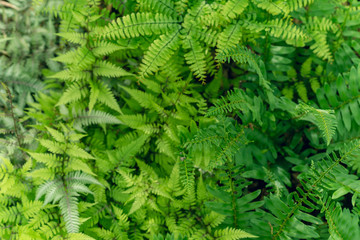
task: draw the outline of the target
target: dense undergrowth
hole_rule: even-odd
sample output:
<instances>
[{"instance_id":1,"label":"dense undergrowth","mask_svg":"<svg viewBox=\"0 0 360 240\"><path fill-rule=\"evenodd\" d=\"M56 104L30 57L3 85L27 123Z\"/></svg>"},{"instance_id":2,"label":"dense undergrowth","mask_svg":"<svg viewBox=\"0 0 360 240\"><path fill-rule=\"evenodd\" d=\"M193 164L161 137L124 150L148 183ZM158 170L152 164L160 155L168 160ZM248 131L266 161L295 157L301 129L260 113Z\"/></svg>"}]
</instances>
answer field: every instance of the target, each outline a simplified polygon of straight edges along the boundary
<instances>
[{"instance_id":1,"label":"dense undergrowth","mask_svg":"<svg viewBox=\"0 0 360 240\"><path fill-rule=\"evenodd\" d=\"M0 2L0 109L0 239L175 239L205 239L232 240L244 238L271 239L360 239L359 217L360 171L360 59L360 3L356 1L330 0L176 0L131 0L127 1L105 0L10 0Z\"/></svg>"}]
</instances>

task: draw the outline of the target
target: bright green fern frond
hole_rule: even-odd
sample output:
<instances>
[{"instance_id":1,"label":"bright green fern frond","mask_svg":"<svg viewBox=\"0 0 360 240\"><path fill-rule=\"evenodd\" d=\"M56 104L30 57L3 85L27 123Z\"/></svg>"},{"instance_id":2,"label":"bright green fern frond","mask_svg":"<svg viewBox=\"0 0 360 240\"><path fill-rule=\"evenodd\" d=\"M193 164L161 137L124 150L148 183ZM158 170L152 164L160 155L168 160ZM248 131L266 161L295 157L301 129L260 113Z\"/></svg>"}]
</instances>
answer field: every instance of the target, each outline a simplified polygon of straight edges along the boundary
<instances>
[{"instance_id":1,"label":"bright green fern frond","mask_svg":"<svg viewBox=\"0 0 360 240\"><path fill-rule=\"evenodd\" d=\"M310 74L312 69L311 66L312 62L312 58L310 56L301 66L301 71L300 69L301 76L305 78L305 77L309 77Z\"/></svg>"},{"instance_id":2,"label":"bright green fern frond","mask_svg":"<svg viewBox=\"0 0 360 240\"><path fill-rule=\"evenodd\" d=\"M80 44L82 46L86 44L88 40L86 39L88 38L87 34L83 33L71 32L64 32L62 33L58 33L57 35L63 38L68 41L73 43Z\"/></svg>"},{"instance_id":3,"label":"bright green fern frond","mask_svg":"<svg viewBox=\"0 0 360 240\"><path fill-rule=\"evenodd\" d=\"M281 14L286 16L288 15L290 11L289 6L288 6L286 1L276 1L276 2L269 0L252 0L255 4L258 7L262 9L273 15L276 15Z\"/></svg>"},{"instance_id":4,"label":"bright green fern frond","mask_svg":"<svg viewBox=\"0 0 360 240\"><path fill-rule=\"evenodd\" d=\"M316 30L324 32L333 31L331 32L336 32L338 29L338 27L334 22L327 18L319 18L315 16L315 17L304 19L302 20L307 23L306 24L307 29L312 30Z\"/></svg>"},{"instance_id":5,"label":"bright green fern frond","mask_svg":"<svg viewBox=\"0 0 360 240\"><path fill-rule=\"evenodd\" d=\"M156 10L156 12L162 13L162 14L170 16L176 16L177 14L175 6L174 1L170 0L137 0L138 3L141 11L144 12L150 12L154 11L155 8Z\"/></svg>"},{"instance_id":6,"label":"bright green fern frond","mask_svg":"<svg viewBox=\"0 0 360 240\"><path fill-rule=\"evenodd\" d=\"M242 90L238 89L234 90L236 91L229 91L228 94L227 98L223 97L222 97L215 102L213 107L210 108L206 115L209 116L214 116L222 114L229 112L231 112L234 110L241 110L247 113L251 107L249 103L249 101L248 97Z\"/></svg>"},{"instance_id":7,"label":"bright green fern frond","mask_svg":"<svg viewBox=\"0 0 360 240\"><path fill-rule=\"evenodd\" d=\"M52 128L46 126L47 131L48 131L53 138L57 141L63 143L65 143L65 138L64 134Z\"/></svg>"},{"instance_id":8,"label":"bright green fern frond","mask_svg":"<svg viewBox=\"0 0 360 240\"><path fill-rule=\"evenodd\" d=\"M217 227L219 225L225 220L226 216L219 214L213 211L211 211L210 214L206 215L204 219L204 223L207 225L209 225L214 228L215 227Z\"/></svg>"},{"instance_id":9,"label":"bright green fern frond","mask_svg":"<svg viewBox=\"0 0 360 240\"><path fill-rule=\"evenodd\" d=\"M114 116L108 113L97 110L93 110L92 112L81 111L75 114L74 115L74 127L80 130L83 126L87 126L95 124L121 124L120 120Z\"/></svg>"},{"instance_id":10,"label":"bright green fern frond","mask_svg":"<svg viewBox=\"0 0 360 240\"><path fill-rule=\"evenodd\" d=\"M69 103L75 102L86 97L87 96L89 92L87 87L84 85L80 83L76 83L76 82L72 84L64 91L64 92L56 105L56 106L63 105Z\"/></svg>"},{"instance_id":11,"label":"bright green fern frond","mask_svg":"<svg viewBox=\"0 0 360 240\"><path fill-rule=\"evenodd\" d=\"M75 50L69 51L63 54L60 54L56 57L51 59L54 61L60 62L68 64L71 64L76 62L77 56L82 56L84 50L86 50L86 47L80 47Z\"/></svg>"},{"instance_id":12,"label":"bright green fern frond","mask_svg":"<svg viewBox=\"0 0 360 240\"><path fill-rule=\"evenodd\" d=\"M180 29L170 34L161 35L159 39L155 40L150 46L148 50L144 56L142 63L139 68L140 72L140 76L143 78L154 73L158 71L159 67L164 66L171 57L179 47L179 37Z\"/></svg>"},{"instance_id":13,"label":"bright green fern frond","mask_svg":"<svg viewBox=\"0 0 360 240\"><path fill-rule=\"evenodd\" d=\"M314 38L315 43L310 46L310 49L313 50L316 55L324 60L333 61L332 53L330 49L329 45L327 42L327 35L325 32L317 31L313 31L312 34L313 40Z\"/></svg>"},{"instance_id":14,"label":"bright green fern frond","mask_svg":"<svg viewBox=\"0 0 360 240\"><path fill-rule=\"evenodd\" d=\"M214 30L210 29L206 30L198 28L193 28L192 31L193 34L191 36L192 38L197 39L203 42L207 45L213 47L215 46L218 40L218 32Z\"/></svg>"},{"instance_id":15,"label":"bright green fern frond","mask_svg":"<svg viewBox=\"0 0 360 240\"><path fill-rule=\"evenodd\" d=\"M117 66L109 62L105 61L98 61L94 64L93 68L93 72L95 76L115 77L129 76L133 75L132 74Z\"/></svg>"},{"instance_id":16,"label":"bright green fern frond","mask_svg":"<svg viewBox=\"0 0 360 240\"><path fill-rule=\"evenodd\" d=\"M55 141L44 139L40 139L39 141L41 145L45 147L51 152L57 154L62 154L64 153L66 149L66 145L64 144L59 143Z\"/></svg>"},{"instance_id":17,"label":"bright green fern frond","mask_svg":"<svg viewBox=\"0 0 360 240\"><path fill-rule=\"evenodd\" d=\"M228 0L222 7L220 12L229 22L230 20L235 18L239 15L245 10L248 5L248 0Z\"/></svg>"},{"instance_id":18,"label":"bright green fern frond","mask_svg":"<svg viewBox=\"0 0 360 240\"><path fill-rule=\"evenodd\" d=\"M216 230L214 234L215 238L215 239L222 240L235 240L245 238L257 238L257 236L251 234L239 229L236 229L227 227L226 229Z\"/></svg>"},{"instance_id":19,"label":"bright green fern frond","mask_svg":"<svg viewBox=\"0 0 360 240\"><path fill-rule=\"evenodd\" d=\"M72 52L68 53L64 55L60 55L59 57L52 59L56 61L70 63L73 68L77 70L86 70L95 63L96 59L92 51L85 46L83 46ZM72 56L68 54L73 53Z\"/></svg>"},{"instance_id":20,"label":"bright green fern frond","mask_svg":"<svg viewBox=\"0 0 360 240\"><path fill-rule=\"evenodd\" d=\"M309 39L308 35L301 30L301 29L294 25L291 19L282 20L282 19L277 18L271 20L266 23L266 26L270 28L270 32L269 32L272 36L281 38L285 40L293 40L303 42L308 40Z\"/></svg>"},{"instance_id":21,"label":"bright green fern frond","mask_svg":"<svg viewBox=\"0 0 360 240\"><path fill-rule=\"evenodd\" d=\"M51 168L60 167L60 162L61 164L59 157L56 156L58 155L46 153L38 153L28 152L28 154L38 162L40 162L46 164L47 167Z\"/></svg>"},{"instance_id":22,"label":"bright green fern frond","mask_svg":"<svg viewBox=\"0 0 360 240\"><path fill-rule=\"evenodd\" d=\"M180 157L180 163L179 161L180 169L180 181L188 193L189 192L194 191L195 180L194 175L195 175L194 170L193 162L186 157L184 156L185 157Z\"/></svg>"},{"instance_id":23,"label":"bright green fern frond","mask_svg":"<svg viewBox=\"0 0 360 240\"><path fill-rule=\"evenodd\" d=\"M290 12L295 11L299 9L307 6L313 3L315 1L313 0L288 0L287 3L289 7Z\"/></svg>"},{"instance_id":24,"label":"bright green fern frond","mask_svg":"<svg viewBox=\"0 0 360 240\"><path fill-rule=\"evenodd\" d=\"M65 80L66 81L75 82L83 80L87 81L91 79L91 75L89 72L85 72L81 70L71 70L67 69L56 73L50 76L49 77L49 78L53 78Z\"/></svg>"},{"instance_id":25,"label":"bright green fern frond","mask_svg":"<svg viewBox=\"0 0 360 240\"><path fill-rule=\"evenodd\" d=\"M261 66L261 62L260 58L253 53L248 48L243 46L238 45L236 46L231 48L224 51L218 53L216 57L216 59L220 62L230 61L231 58L236 62L243 64L247 63L252 68L255 70L259 77L260 82L259 80L261 86L271 91L270 87L270 83L266 80L264 75L260 67Z\"/></svg>"},{"instance_id":26,"label":"bright green fern frond","mask_svg":"<svg viewBox=\"0 0 360 240\"><path fill-rule=\"evenodd\" d=\"M148 109L157 111L159 114L167 116L168 113L166 112L164 108L157 103L157 99L151 94L135 89L133 89L122 86L122 88L126 90L130 95L135 100L143 107Z\"/></svg>"},{"instance_id":27,"label":"bright green fern frond","mask_svg":"<svg viewBox=\"0 0 360 240\"><path fill-rule=\"evenodd\" d=\"M99 81L98 81L91 82L90 100L89 103L89 112L91 112L93 108L94 105L97 101L120 113L121 113L121 110L113 94L109 88L110 87L106 86L104 82Z\"/></svg>"},{"instance_id":28,"label":"bright green fern frond","mask_svg":"<svg viewBox=\"0 0 360 240\"><path fill-rule=\"evenodd\" d=\"M190 65L189 67L194 74L195 76L199 78L199 80L204 81L206 77L206 63L205 58L206 58L203 47L196 41L195 42L193 38L188 38L183 40L183 46L184 48L190 50L184 56L188 65Z\"/></svg>"},{"instance_id":29,"label":"bright green fern frond","mask_svg":"<svg viewBox=\"0 0 360 240\"><path fill-rule=\"evenodd\" d=\"M67 239L70 240L95 240L95 239L85 234L81 233L71 233L69 234Z\"/></svg>"},{"instance_id":30,"label":"bright green fern frond","mask_svg":"<svg viewBox=\"0 0 360 240\"><path fill-rule=\"evenodd\" d=\"M216 51L219 52L223 52L227 50L225 49L229 49L235 47L241 40L242 34L241 21L236 21L226 27L219 35L218 41L217 43L217 47Z\"/></svg>"},{"instance_id":31,"label":"bright green fern frond","mask_svg":"<svg viewBox=\"0 0 360 240\"><path fill-rule=\"evenodd\" d=\"M335 133L337 124L337 121L333 110L328 110L316 109L303 103L302 103L297 106L297 110L299 115L303 115L300 119L305 120L312 122L318 127L321 132L322 136L325 140L327 145L329 145L331 140Z\"/></svg>"},{"instance_id":32,"label":"bright green fern frond","mask_svg":"<svg viewBox=\"0 0 360 240\"><path fill-rule=\"evenodd\" d=\"M72 183L89 184L94 184L102 186L102 184L96 179L92 176L87 174L80 171L77 171L69 173L65 178L64 178L66 182Z\"/></svg>"},{"instance_id":33,"label":"bright green fern frond","mask_svg":"<svg viewBox=\"0 0 360 240\"><path fill-rule=\"evenodd\" d=\"M154 125L155 124L148 123L146 116L138 114L139 115L123 115L119 116L120 121L122 121L122 123L134 129L137 129L142 131L146 134L152 134L157 133L159 132L159 128Z\"/></svg>"},{"instance_id":34,"label":"bright green fern frond","mask_svg":"<svg viewBox=\"0 0 360 240\"><path fill-rule=\"evenodd\" d=\"M120 50L125 50L130 48L128 47L124 47L110 42L102 41L96 41L94 44L92 51L93 53L96 57L100 57L105 56Z\"/></svg>"},{"instance_id":35,"label":"bright green fern frond","mask_svg":"<svg viewBox=\"0 0 360 240\"><path fill-rule=\"evenodd\" d=\"M159 34L164 33L175 30L178 26L179 22L175 19L159 13L155 14L149 13L132 13L116 20L115 20L99 32L99 36L106 38L110 38L115 40L121 38L125 39L130 38L141 36L145 36L155 34Z\"/></svg>"}]
</instances>

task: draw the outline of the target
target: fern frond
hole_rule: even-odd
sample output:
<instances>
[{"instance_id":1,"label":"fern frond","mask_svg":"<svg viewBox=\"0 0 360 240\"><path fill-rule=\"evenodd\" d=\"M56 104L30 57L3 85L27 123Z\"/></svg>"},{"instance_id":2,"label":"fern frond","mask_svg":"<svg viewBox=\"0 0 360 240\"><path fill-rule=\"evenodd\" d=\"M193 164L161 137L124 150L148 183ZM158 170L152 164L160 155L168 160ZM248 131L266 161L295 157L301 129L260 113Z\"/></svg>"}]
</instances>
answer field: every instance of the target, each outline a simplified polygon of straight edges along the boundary
<instances>
[{"instance_id":1,"label":"fern frond","mask_svg":"<svg viewBox=\"0 0 360 240\"><path fill-rule=\"evenodd\" d=\"M260 68L261 61L258 56L257 56L251 52L251 50L246 47L238 45L234 47L233 47L217 54L216 59L220 62L230 61L231 58L236 62L243 64L245 63L249 64L249 66L255 70L259 77L259 81L260 85L268 90L272 91L270 88L270 84L265 78L261 69Z\"/></svg>"},{"instance_id":2,"label":"fern frond","mask_svg":"<svg viewBox=\"0 0 360 240\"><path fill-rule=\"evenodd\" d=\"M360 234L358 221L355 215L350 213L349 209L342 209L339 203L335 203L332 199L325 194L318 200L321 205L321 212L325 212L325 216L327 223L329 227L329 231L331 238L336 239L355 239L360 237Z\"/></svg>"},{"instance_id":3,"label":"fern frond","mask_svg":"<svg viewBox=\"0 0 360 240\"><path fill-rule=\"evenodd\" d=\"M68 41L73 43L80 44L82 46L86 44L88 40L88 37L86 33L70 32L61 32L63 33L58 33L57 35L63 38Z\"/></svg>"},{"instance_id":4,"label":"fern frond","mask_svg":"<svg viewBox=\"0 0 360 240\"><path fill-rule=\"evenodd\" d=\"M92 112L81 111L75 114L74 115L74 127L76 128L80 128L80 130L83 126L87 126L95 124L121 124L120 120L114 116L108 113L97 110L93 110Z\"/></svg>"},{"instance_id":5,"label":"fern frond","mask_svg":"<svg viewBox=\"0 0 360 240\"><path fill-rule=\"evenodd\" d=\"M109 62L105 61L97 61L93 66L93 72L95 76L115 77L132 76L132 74L117 66Z\"/></svg>"},{"instance_id":6,"label":"fern frond","mask_svg":"<svg viewBox=\"0 0 360 240\"><path fill-rule=\"evenodd\" d=\"M76 62L76 59L79 54L81 57L83 51L87 49L84 47L80 47L75 50L69 51L65 53L61 54L54 58L51 59L54 61L60 62L62 63L71 64Z\"/></svg>"},{"instance_id":7,"label":"fern frond","mask_svg":"<svg viewBox=\"0 0 360 240\"><path fill-rule=\"evenodd\" d=\"M80 47L76 50L72 52L61 55L60 56L52 59L56 61L68 63L73 65L74 66L74 70L86 70L95 63L96 59L92 51L85 46L81 46L83 47Z\"/></svg>"},{"instance_id":8,"label":"fern frond","mask_svg":"<svg viewBox=\"0 0 360 240\"><path fill-rule=\"evenodd\" d=\"M100 37L109 38L115 40L121 38L125 39L128 38L132 38L140 36L145 36L149 35L156 34L166 33L170 31L174 31L178 27L179 21L168 16L158 13L154 14L150 13L133 13L120 18L116 19L98 33Z\"/></svg>"},{"instance_id":9,"label":"fern frond","mask_svg":"<svg viewBox=\"0 0 360 240\"><path fill-rule=\"evenodd\" d=\"M180 157L180 163L179 161L180 169L180 181L188 193L194 191L195 180L194 175L195 175L194 170L193 162L187 158L185 157Z\"/></svg>"},{"instance_id":10,"label":"fern frond","mask_svg":"<svg viewBox=\"0 0 360 240\"><path fill-rule=\"evenodd\" d=\"M297 92L300 98L306 103L308 102L308 96L306 87L303 81L298 81L300 82L296 82L295 85Z\"/></svg>"},{"instance_id":11,"label":"fern frond","mask_svg":"<svg viewBox=\"0 0 360 240\"><path fill-rule=\"evenodd\" d=\"M110 42L102 41L96 41L94 44L92 51L93 53L96 57L100 57L112 54L113 53L120 50L125 50L130 48L128 47L124 47Z\"/></svg>"},{"instance_id":12,"label":"fern frond","mask_svg":"<svg viewBox=\"0 0 360 240\"><path fill-rule=\"evenodd\" d=\"M119 222L119 224L123 227L121 228L126 229L130 226L129 225L128 215L123 212L123 210L113 205L112 205L114 213Z\"/></svg>"},{"instance_id":13,"label":"fern frond","mask_svg":"<svg viewBox=\"0 0 360 240\"><path fill-rule=\"evenodd\" d=\"M214 228L221 224L221 223L225 220L226 216L219 214L213 211L211 211L210 214L206 215L204 219L204 223L207 225L209 225Z\"/></svg>"},{"instance_id":14,"label":"fern frond","mask_svg":"<svg viewBox=\"0 0 360 240\"><path fill-rule=\"evenodd\" d=\"M94 157L81 148L76 145L72 144L67 146L66 152L69 156L77 158L90 159L94 159Z\"/></svg>"},{"instance_id":15,"label":"fern frond","mask_svg":"<svg viewBox=\"0 0 360 240\"><path fill-rule=\"evenodd\" d=\"M241 40L242 35L241 26L242 21L236 21L229 25L219 34L216 51L220 53L232 48L236 46Z\"/></svg>"},{"instance_id":16,"label":"fern frond","mask_svg":"<svg viewBox=\"0 0 360 240\"><path fill-rule=\"evenodd\" d=\"M167 114L168 114L164 108L157 103L157 100L154 95L135 89L128 88L124 86L122 86L123 89L130 94L131 97L136 101L143 107L147 109L154 110L160 114L160 115L167 116Z\"/></svg>"},{"instance_id":17,"label":"fern frond","mask_svg":"<svg viewBox=\"0 0 360 240\"><path fill-rule=\"evenodd\" d=\"M234 91L229 91L228 94L227 98L223 97L222 97L215 102L213 107L210 108L206 114L206 116L214 116L222 114L236 110L241 110L245 112L246 113L248 113L251 108L251 106L249 103L249 99L247 95L241 90L238 89Z\"/></svg>"},{"instance_id":18,"label":"fern frond","mask_svg":"<svg viewBox=\"0 0 360 240\"><path fill-rule=\"evenodd\" d=\"M77 206L78 202L76 197L66 191L65 191L59 202L59 207L61 211L65 221L65 225L68 233L77 233L79 230L80 226L80 222L78 208Z\"/></svg>"},{"instance_id":19,"label":"fern frond","mask_svg":"<svg viewBox=\"0 0 360 240\"><path fill-rule=\"evenodd\" d=\"M40 139L39 142L42 146L46 147L50 152L57 154L63 154L66 148L66 145L64 144L59 143L55 141L44 139Z\"/></svg>"},{"instance_id":20,"label":"fern frond","mask_svg":"<svg viewBox=\"0 0 360 240\"><path fill-rule=\"evenodd\" d=\"M309 77L311 72L311 69L312 59L310 56L301 66L300 72L302 77Z\"/></svg>"},{"instance_id":21,"label":"fern frond","mask_svg":"<svg viewBox=\"0 0 360 240\"><path fill-rule=\"evenodd\" d=\"M257 236L251 234L239 229L236 229L227 227L227 228L219 230L216 230L214 234L215 238L215 239L222 240L235 240L243 238L257 238Z\"/></svg>"},{"instance_id":22,"label":"fern frond","mask_svg":"<svg viewBox=\"0 0 360 240\"><path fill-rule=\"evenodd\" d=\"M28 152L28 154L38 162L44 163L47 167L52 168L59 167L60 165L60 160L58 156L54 154L44 153L38 153Z\"/></svg>"},{"instance_id":23,"label":"fern frond","mask_svg":"<svg viewBox=\"0 0 360 240\"><path fill-rule=\"evenodd\" d=\"M224 16L227 21L231 21L231 20L236 18L239 15L247 8L248 4L248 0L229 0L222 6L221 11L220 13Z\"/></svg>"},{"instance_id":24,"label":"fern frond","mask_svg":"<svg viewBox=\"0 0 360 240\"><path fill-rule=\"evenodd\" d=\"M120 121L122 121L122 123L134 129L137 129L142 131L146 134L154 134L159 132L159 128L157 127L153 124L148 123L148 119L144 116L139 114L137 115L123 115L119 116Z\"/></svg>"},{"instance_id":25,"label":"fern frond","mask_svg":"<svg viewBox=\"0 0 360 240\"><path fill-rule=\"evenodd\" d=\"M75 102L81 99L86 97L88 94L88 90L83 84L75 82L68 87L67 88L62 95L59 100L56 106L63 105L69 103Z\"/></svg>"},{"instance_id":26,"label":"fern frond","mask_svg":"<svg viewBox=\"0 0 360 240\"><path fill-rule=\"evenodd\" d=\"M52 128L46 126L47 131L48 131L53 138L57 141L63 143L65 143L65 138L64 134L59 131L56 130Z\"/></svg>"},{"instance_id":27,"label":"fern frond","mask_svg":"<svg viewBox=\"0 0 360 240\"><path fill-rule=\"evenodd\" d=\"M288 15L290 11L286 1L282 1L274 2L270 0L253 0L253 1L257 7L258 7L265 10L266 11L271 14L274 15L282 14L286 16Z\"/></svg>"},{"instance_id":28,"label":"fern frond","mask_svg":"<svg viewBox=\"0 0 360 240\"><path fill-rule=\"evenodd\" d=\"M315 1L313 0L289 0L288 2L287 0L288 7L289 5L289 10L290 12L295 11L299 9L307 6L313 3Z\"/></svg>"},{"instance_id":29,"label":"fern frond","mask_svg":"<svg viewBox=\"0 0 360 240\"><path fill-rule=\"evenodd\" d=\"M355 127L360 125L360 122L358 117L360 113L358 110L359 106L358 100L359 96L359 85L357 79L360 74L360 66L356 67L358 68L352 67L349 74L344 76L339 76L336 81L329 84L325 84L324 87L319 88L316 95L321 108L326 109L334 109L336 113L336 117L338 124L338 134L343 135L348 131L349 131Z\"/></svg>"},{"instance_id":30,"label":"fern frond","mask_svg":"<svg viewBox=\"0 0 360 240\"><path fill-rule=\"evenodd\" d=\"M215 30L209 29L193 28L191 37L194 39L200 40L200 41L204 42L207 46L214 47L216 44L218 40L218 32Z\"/></svg>"},{"instance_id":31,"label":"fern frond","mask_svg":"<svg viewBox=\"0 0 360 240\"><path fill-rule=\"evenodd\" d=\"M188 38L183 40L183 46L184 48L189 50L189 52L185 53L184 56L188 65L190 65L189 67L196 77L198 77L200 81L204 82L206 77L206 64L207 66L205 59L206 58L203 47L196 41L195 42L193 38Z\"/></svg>"},{"instance_id":32,"label":"fern frond","mask_svg":"<svg viewBox=\"0 0 360 240\"><path fill-rule=\"evenodd\" d=\"M306 28L310 30L315 30L323 32L327 32L329 31L336 32L338 29L338 27L334 22L327 18L323 17L324 18L319 18L316 16L308 18L306 19L307 20L303 19L306 24Z\"/></svg>"},{"instance_id":33,"label":"fern frond","mask_svg":"<svg viewBox=\"0 0 360 240\"><path fill-rule=\"evenodd\" d=\"M78 233L80 225L80 221L78 209L78 202L77 197L79 192L88 193L92 193L84 184L92 184L101 185L96 179L91 176L84 173L78 172L71 172L63 179L56 179L52 181L48 181L40 186L36 193L36 199L38 199L45 195L44 205L50 202L56 203L59 202L59 206L62 214L64 218L66 227L68 233Z\"/></svg>"},{"instance_id":34,"label":"fern frond","mask_svg":"<svg viewBox=\"0 0 360 240\"><path fill-rule=\"evenodd\" d=\"M332 53L330 49L329 45L327 42L327 34L323 32L319 31L313 31L312 34L313 40L314 38L315 43L310 46L310 49L313 50L316 55L324 60L333 61Z\"/></svg>"},{"instance_id":35,"label":"fern frond","mask_svg":"<svg viewBox=\"0 0 360 240\"><path fill-rule=\"evenodd\" d=\"M52 78L61 79L67 81L75 82L83 80L87 81L91 79L91 75L89 72L85 72L81 70L66 69L56 73L48 77L48 78Z\"/></svg>"},{"instance_id":36,"label":"fern frond","mask_svg":"<svg viewBox=\"0 0 360 240\"><path fill-rule=\"evenodd\" d=\"M70 233L68 236L68 240L81 240L79 239L84 240L95 240L95 239L89 236L82 233Z\"/></svg>"},{"instance_id":37,"label":"fern frond","mask_svg":"<svg viewBox=\"0 0 360 240\"><path fill-rule=\"evenodd\" d=\"M270 33L272 36L281 38L285 40L292 40L299 41L303 42L308 40L309 38L307 34L303 32L300 28L296 27L291 20L291 19L284 20L277 18L272 20L271 20L266 23L266 26L270 28Z\"/></svg>"},{"instance_id":38,"label":"fern frond","mask_svg":"<svg viewBox=\"0 0 360 240\"><path fill-rule=\"evenodd\" d=\"M179 37L180 29L170 34L162 35L156 40L151 44L144 56L142 63L139 68L141 77L144 78L158 71L159 67L164 66L171 57L179 47Z\"/></svg>"},{"instance_id":39,"label":"fern frond","mask_svg":"<svg viewBox=\"0 0 360 240\"><path fill-rule=\"evenodd\" d=\"M90 83L91 88L89 100L89 112L91 113L92 110L94 106L97 101L120 113L122 113L120 108L113 94L109 88L103 82L99 81L94 81Z\"/></svg>"},{"instance_id":40,"label":"fern frond","mask_svg":"<svg viewBox=\"0 0 360 240\"><path fill-rule=\"evenodd\" d=\"M176 16L177 14L175 6L173 1L169 0L137 0L138 3L141 11L144 12L150 12L156 9L156 11L165 15L170 16Z\"/></svg>"},{"instance_id":41,"label":"fern frond","mask_svg":"<svg viewBox=\"0 0 360 240\"><path fill-rule=\"evenodd\" d=\"M299 113L300 114L304 114L301 118L301 119L313 122L319 129L321 131L322 135L325 140L327 145L329 145L332 138L335 133L337 124L337 121L333 110L328 110L316 109L312 107L302 103L297 106Z\"/></svg>"}]
</instances>

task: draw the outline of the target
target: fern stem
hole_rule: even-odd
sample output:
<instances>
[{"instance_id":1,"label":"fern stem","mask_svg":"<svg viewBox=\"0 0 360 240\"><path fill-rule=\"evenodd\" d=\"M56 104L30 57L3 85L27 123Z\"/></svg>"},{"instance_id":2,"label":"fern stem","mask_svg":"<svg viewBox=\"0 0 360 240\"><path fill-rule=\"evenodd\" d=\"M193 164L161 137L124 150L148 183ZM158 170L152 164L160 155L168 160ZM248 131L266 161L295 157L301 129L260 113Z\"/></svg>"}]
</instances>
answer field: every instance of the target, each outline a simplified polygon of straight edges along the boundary
<instances>
[{"instance_id":1,"label":"fern stem","mask_svg":"<svg viewBox=\"0 0 360 240\"><path fill-rule=\"evenodd\" d=\"M13 110L14 108L12 100L13 97L10 90L7 85L6 86L3 82L2 86L3 85L8 96L8 100L10 107L9 109L10 113L10 117L12 118L14 126L14 131L17 141L19 147L21 148L22 146L21 139L21 135L20 137L19 131L17 127L17 120L16 118Z\"/></svg>"},{"instance_id":2,"label":"fern stem","mask_svg":"<svg viewBox=\"0 0 360 240\"><path fill-rule=\"evenodd\" d=\"M326 205L322 200L320 197L319 200L323 208L325 208L326 216L326 220L328 221L328 225L331 225L335 230L336 234L340 237L341 240L343 240L343 239L339 231L334 222L334 220L331 216L331 215L330 211L328 207L326 207Z\"/></svg>"}]
</instances>

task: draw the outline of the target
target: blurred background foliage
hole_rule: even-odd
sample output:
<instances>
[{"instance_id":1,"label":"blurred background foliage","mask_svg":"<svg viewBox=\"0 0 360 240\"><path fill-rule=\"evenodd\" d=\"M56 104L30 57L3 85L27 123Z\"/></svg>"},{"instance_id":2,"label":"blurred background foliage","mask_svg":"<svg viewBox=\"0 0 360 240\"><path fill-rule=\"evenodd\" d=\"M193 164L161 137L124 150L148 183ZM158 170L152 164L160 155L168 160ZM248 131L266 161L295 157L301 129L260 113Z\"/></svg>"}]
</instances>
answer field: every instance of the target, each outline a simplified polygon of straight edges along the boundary
<instances>
[{"instance_id":1,"label":"blurred background foliage","mask_svg":"<svg viewBox=\"0 0 360 240\"><path fill-rule=\"evenodd\" d=\"M56 34L56 19L46 14L42 14L37 7L33 7L32 0L11 0L9 1L0 1L0 80L3 84L0 88L0 111L3 116L0 120L0 155L11 155L15 154L15 159L22 159L23 154L18 151L18 145L25 147L27 143L32 143L35 135L35 129L25 130L25 125L32 123L25 115L24 111L27 104L34 102L34 97L35 93L45 93L52 82L45 81L45 77L48 73L59 71L61 66L59 63L51 60L59 49L59 40ZM20 121L13 121L14 117Z\"/></svg>"}]
</instances>

